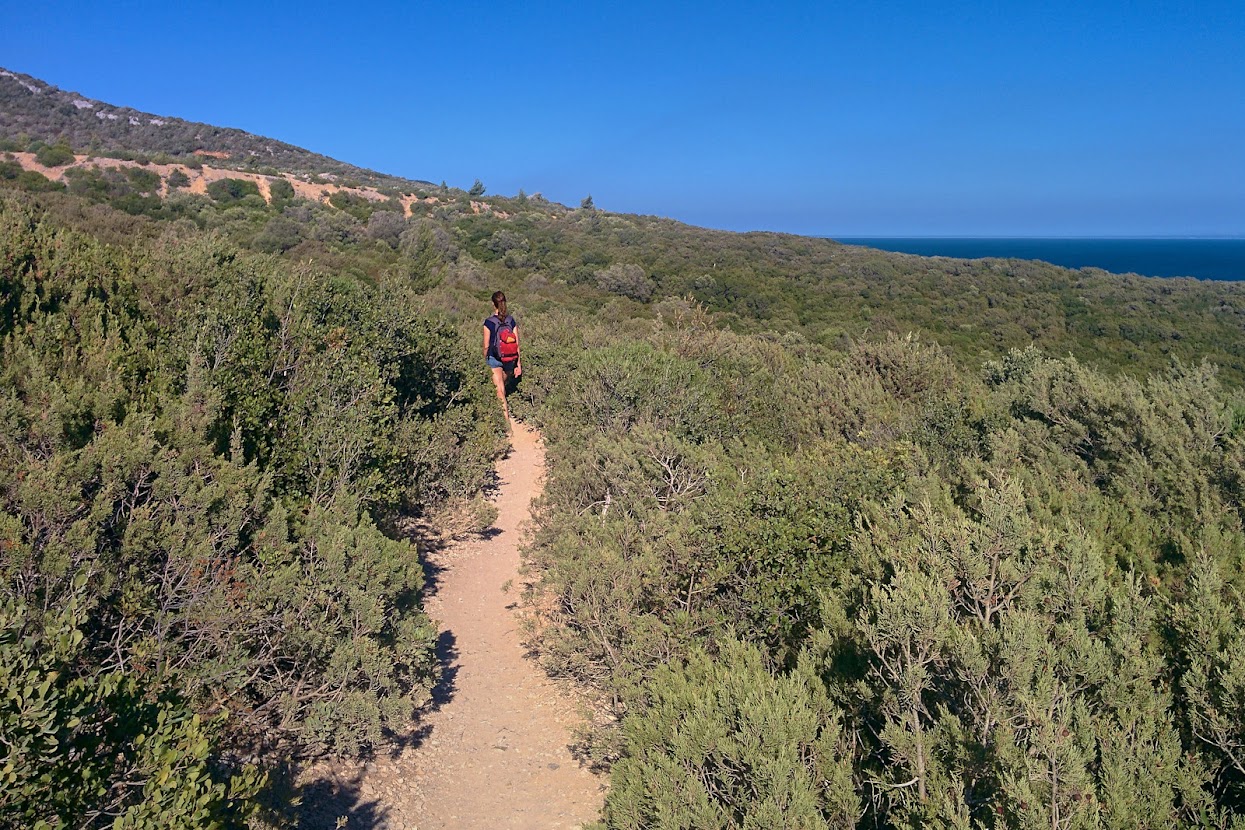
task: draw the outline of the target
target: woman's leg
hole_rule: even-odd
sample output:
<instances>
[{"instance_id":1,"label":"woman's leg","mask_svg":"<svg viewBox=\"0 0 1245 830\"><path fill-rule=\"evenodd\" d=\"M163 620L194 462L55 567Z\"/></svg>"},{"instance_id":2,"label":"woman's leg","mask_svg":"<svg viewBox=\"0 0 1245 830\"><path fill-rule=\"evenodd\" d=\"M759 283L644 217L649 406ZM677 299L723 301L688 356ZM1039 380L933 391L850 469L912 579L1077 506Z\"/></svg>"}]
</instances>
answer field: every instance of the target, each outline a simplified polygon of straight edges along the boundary
<instances>
[{"instance_id":1,"label":"woman's leg","mask_svg":"<svg viewBox=\"0 0 1245 830\"><path fill-rule=\"evenodd\" d=\"M505 374L503 368L490 367L497 395L502 405L504 414L509 421L510 415L506 398L505 385Z\"/></svg>"}]
</instances>

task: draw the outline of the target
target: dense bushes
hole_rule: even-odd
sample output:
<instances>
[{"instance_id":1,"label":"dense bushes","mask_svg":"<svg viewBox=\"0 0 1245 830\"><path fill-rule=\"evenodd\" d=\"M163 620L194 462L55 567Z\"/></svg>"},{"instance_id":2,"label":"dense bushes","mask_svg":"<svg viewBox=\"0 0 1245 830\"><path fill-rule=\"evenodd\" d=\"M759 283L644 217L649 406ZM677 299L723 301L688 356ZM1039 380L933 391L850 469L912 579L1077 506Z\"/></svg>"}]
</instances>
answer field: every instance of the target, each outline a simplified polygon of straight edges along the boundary
<instances>
[{"instance_id":1,"label":"dense bushes","mask_svg":"<svg viewBox=\"0 0 1245 830\"><path fill-rule=\"evenodd\" d=\"M46 167L59 167L74 160L74 155L71 148L67 144L59 143L54 145L44 145L34 154L38 163Z\"/></svg>"},{"instance_id":2,"label":"dense bushes","mask_svg":"<svg viewBox=\"0 0 1245 830\"><path fill-rule=\"evenodd\" d=\"M809 661L785 676L773 677L757 649L727 640L717 656L695 649L685 664L659 668L652 684L653 694L642 716L629 719L624 727L624 756L615 769L613 787L604 815L607 826L640 830L657 826L694 828L855 827L861 804L852 783L851 740L843 729L839 713Z\"/></svg>"},{"instance_id":3,"label":"dense bushes","mask_svg":"<svg viewBox=\"0 0 1245 830\"><path fill-rule=\"evenodd\" d=\"M419 608L423 576L416 549L394 531L402 519L479 493L499 446L488 393L455 329L418 313L418 301L405 285L366 286L308 269L294 270L179 225L127 248L108 247L63 226L16 196L0 198L0 337L0 566L9 634L4 641L5 735L29 741L19 752L11 742L0 766L21 787L3 806L10 816L98 827L131 810L128 827L240 820L259 780L231 759L359 751L377 743L386 729L404 729L436 680L432 625ZM114 767L106 752L81 786L30 810L100 746L154 748Z\"/></svg>"},{"instance_id":4,"label":"dense bushes","mask_svg":"<svg viewBox=\"0 0 1245 830\"><path fill-rule=\"evenodd\" d=\"M174 688L160 688L132 669L101 672L91 663L81 625L86 617L79 603L86 581L85 573L75 578L74 594L58 612L48 614L38 627L28 609L9 601L0 612L0 719L4 725L5 753L0 771L0 819L6 826L154 828L172 826L216 827L237 825L256 812L254 799L265 780L250 766L231 776L214 763L210 751L226 715L201 719Z\"/></svg>"},{"instance_id":5,"label":"dense bushes","mask_svg":"<svg viewBox=\"0 0 1245 830\"><path fill-rule=\"evenodd\" d=\"M839 354L790 339L781 346L716 330L684 312L631 345L615 344L616 325L574 332L563 317L529 324L532 343L549 343L538 364L559 382L526 387L547 429L554 464L531 561L538 567L540 607L552 609L539 644L547 665L600 687L622 724L600 727L592 749L614 769L604 820L608 827L761 827L784 815L798 826L1167 827L1226 823L1243 810L1235 696L1242 670L1233 624L1245 607L1225 582L1240 583L1245 545L1239 497L1245 435L1239 393L1223 388L1211 368L1179 366L1143 382L1106 377L1073 359L1015 351L974 375L958 370L942 351L910 338L857 343Z\"/></svg>"},{"instance_id":6,"label":"dense bushes","mask_svg":"<svg viewBox=\"0 0 1245 830\"><path fill-rule=\"evenodd\" d=\"M0 161L0 183L16 187L29 192L44 192L60 190L64 190L64 185L52 181L45 176L38 172L25 170L15 161Z\"/></svg>"}]
</instances>

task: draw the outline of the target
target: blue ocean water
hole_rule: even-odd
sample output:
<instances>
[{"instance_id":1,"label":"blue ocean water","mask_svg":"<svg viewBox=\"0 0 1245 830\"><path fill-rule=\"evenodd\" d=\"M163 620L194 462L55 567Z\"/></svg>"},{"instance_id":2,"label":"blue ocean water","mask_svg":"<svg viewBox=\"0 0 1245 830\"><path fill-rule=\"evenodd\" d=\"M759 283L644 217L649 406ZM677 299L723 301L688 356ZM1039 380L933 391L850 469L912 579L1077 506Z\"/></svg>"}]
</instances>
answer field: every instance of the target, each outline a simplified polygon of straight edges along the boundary
<instances>
[{"instance_id":1,"label":"blue ocean water","mask_svg":"<svg viewBox=\"0 0 1245 830\"><path fill-rule=\"evenodd\" d=\"M1116 238L1098 239L1076 238L932 238L837 238L840 242L895 252L969 259L991 257L1039 260L1070 268L1094 267L1117 273L1134 273L1146 276L1167 277L1185 276L1213 280L1245 280L1245 238L1190 239L1172 238Z\"/></svg>"}]
</instances>

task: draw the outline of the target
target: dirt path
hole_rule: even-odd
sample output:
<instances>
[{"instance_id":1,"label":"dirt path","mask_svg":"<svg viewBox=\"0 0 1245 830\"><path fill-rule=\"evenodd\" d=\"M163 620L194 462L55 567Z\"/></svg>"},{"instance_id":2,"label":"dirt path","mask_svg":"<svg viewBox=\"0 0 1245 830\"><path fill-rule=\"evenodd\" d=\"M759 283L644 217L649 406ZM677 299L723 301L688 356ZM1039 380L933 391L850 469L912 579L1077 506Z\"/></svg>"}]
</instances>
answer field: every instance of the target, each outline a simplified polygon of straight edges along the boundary
<instances>
[{"instance_id":1,"label":"dirt path","mask_svg":"<svg viewBox=\"0 0 1245 830\"><path fill-rule=\"evenodd\" d=\"M436 589L427 603L429 614L440 621L439 647L447 677L437 692L439 705L423 719L410 747L394 751L358 768L317 769L304 802L302 828L334 828L337 816L349 817L348 829L381 828L388 830L470 830L474 828L577 828L598 818L605 780L582 767L569 753L570 730L577 718L575 703L523 653L515 608L519 595L519 547L531 500L540 493L545 454L537 432L516 424L511 454L499 464L498 518L492 535L428 555Z\"/></svg>"}]
</instances>

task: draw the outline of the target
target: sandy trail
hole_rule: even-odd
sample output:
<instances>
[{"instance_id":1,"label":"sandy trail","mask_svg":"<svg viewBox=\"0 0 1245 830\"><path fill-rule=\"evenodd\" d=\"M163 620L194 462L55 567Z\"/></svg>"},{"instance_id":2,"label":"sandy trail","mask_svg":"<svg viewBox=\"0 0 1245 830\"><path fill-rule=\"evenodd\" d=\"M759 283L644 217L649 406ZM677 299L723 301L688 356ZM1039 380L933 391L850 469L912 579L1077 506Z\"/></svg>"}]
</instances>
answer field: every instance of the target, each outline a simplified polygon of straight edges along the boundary
<instances>
[{"instance_id":1,"label":"sandy trail","mask_svg":"<svg viewBox=\"0 0 1245 830\"><path fill-rule=\"evenodd\" d=\"M474 828L578 828L597 819L603 799L604 779L584 769L568 750L578 711L572 699L523 653L516 610L520 587L518 550L531 501L541 492L545 453L536 431L516 423L511 454L499 463L498 518L491 534L427 555L436 586L426 609L440 624L439 649L447 674L436 694L440 704L424 717L411 744L351 769L340 765L315 769L304 805L301 827L334 827L337 816L349 817L348 828L467 830Z\"/></svg>"}]
</instances>

